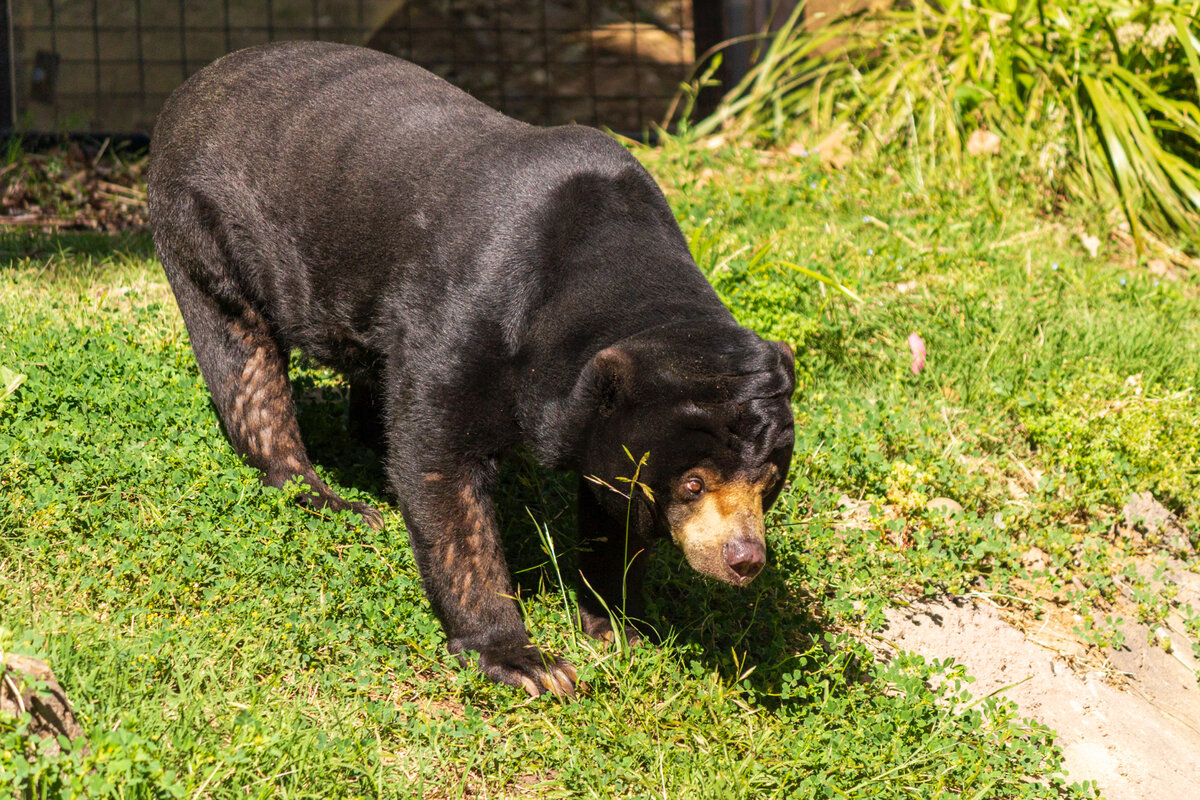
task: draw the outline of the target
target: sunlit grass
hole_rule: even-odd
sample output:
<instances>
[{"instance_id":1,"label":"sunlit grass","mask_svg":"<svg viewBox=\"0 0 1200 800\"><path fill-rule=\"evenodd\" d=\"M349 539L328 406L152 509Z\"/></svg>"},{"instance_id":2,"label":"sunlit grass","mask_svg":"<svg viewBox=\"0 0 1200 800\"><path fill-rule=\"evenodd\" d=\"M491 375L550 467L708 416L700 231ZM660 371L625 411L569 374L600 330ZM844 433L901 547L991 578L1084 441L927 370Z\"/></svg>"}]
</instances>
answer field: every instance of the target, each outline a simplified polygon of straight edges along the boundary
<instances>
[{"instance_id":1,"label":"sunlit grass","mask_svg":"<svg viewBox=\"0 0 1200 800\"><path fill-rule=\"evenodd\" d=\"M831 172L818 159L749 150L668 147L639 153L663 183L701 266L740 320L798 349L797 454L787 489L769 518L770 568L746 592L711 584L689 571L676 551L660 547L649 578L650 613L663 643L609 649L573 632L573 481L539 470L519 454L504 475L498 504L526 621L536 641L574 661L583 682L578 702L534 701L458 666L425 599L404 529L370 454L347 443L345 398L337 378L298 359L294 368L303 428L319 469L340 493L381 506L388 530L372 533L350 515L327 518L296 507L235 458L220 430L168 291L144 238L21 236L0 240L0 364L28 377L0 406L0 647L47 657L79 711L89 749L60 758L26 758L18 724L0 721L0 777L55 792L132 797L939 797L1082 797L1088 792L1051 777L1061 766L1048 733L1017 718L1010 704L969 702L962 667L908 658L880 667L850 633L873 625L881 608L914 595L988 588L1017 593L1023 550L1038 545L1053 559L1065 604L1102 620L1103 586L1121 554L1096 538L1125 488L1184 486L1170 461L1146 459L1131 472L1096 460L1078 466L1040 451L1027 425L1041 419L1052 435L1085 447L1075 426L1055 423L1079 407L1079 387L1106 364L1094 391L1120 400L1124 378L1137 372L1149 397L1183 390L1200 380L1195 277L1156 284L1114 259L1089 259L1068 232L1082 217L1046 218L1039 185L1000 161L990 186L980 172L927 174L919 191L911 172L880 161ZM905 340L915 330L928 342L929 364L914 376ZM955 519L927 512L923 500L952 497L965 507ZM839 502L844 495L866 503L862 521L848 526ZM1194 499L1182 492L1170 502L1194 526ZM791 268L813 269L861 298ZM1175 425L1187 412L1179 403L1162 407ZM1103 445L1118 452L1121 436L1106 428Z\"/></svg>"}]
</instances>

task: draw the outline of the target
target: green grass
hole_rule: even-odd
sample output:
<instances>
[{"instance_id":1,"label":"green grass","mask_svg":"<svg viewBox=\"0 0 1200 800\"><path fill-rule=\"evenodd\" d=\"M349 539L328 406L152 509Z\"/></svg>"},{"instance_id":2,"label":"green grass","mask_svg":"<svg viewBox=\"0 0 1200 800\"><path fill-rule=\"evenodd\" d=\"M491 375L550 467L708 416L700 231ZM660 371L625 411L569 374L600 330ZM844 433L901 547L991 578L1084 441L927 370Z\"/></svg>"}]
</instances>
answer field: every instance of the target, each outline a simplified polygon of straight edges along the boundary
<instances>
[{"instance_id":1,"label":"green grass","mask_svg":"<svg viewBox=\"0 0 1200 800\"><path fill-rule=\"evenodd\" d=\"M850 633L871 629L884 606L943 591L1012 594L1041 586L1038 602L1063 602L1099 622L1129 546L1102 537L1128 492L1152 489L1194 527L1197 516L1197 279L1157 282L1115 260L1088 260L1067 235L1083 218L1044 215L1057 202L1015 168L922 175L880 162L835 174L814 161L748 150L699 151L675 146L640 153L664 185L701 264L740 319L798 349L797 454L787 490L770 518L771 567L747 592L710 584L690 573L673 549L660 549L648 585L665 640L661 646L605 650L571 629L572 591L562 592L556 576L572 574L574 535L569 482L517 458L505 474L501 511L528 625L536 640L573 660L585 685L577 702L532 701L457 666L423 594L399 514L384 502L388 531L373 533L348 515L329 519L290 504L287 493L265 489L223 440L174 304L145 237L0 235L0 367L28 377L0 403L0 647L47 657L77 707L89 747L57 758L26 752L20 721L0 721L0 781L22 780L48 795L144 797L1084 797L1091 790L1062 781L1052 735L993 698L974 705L962 667L905 656L881 667ZM344 386L333 376L297 359L294 369L305 435L321 471L347 497L382 502L382 476L370 456L346 443ZM913 376L905 340L915 330L928 342L929 367ZM1019 556L1034 545L1049 554L1056 572L1030 575ZM841 525L842 495L870 503L865 525ZM948 518L925 511L925 499L951 496L966 510ZM861 303L787 265L812 268L861 297ZM538 531L549 535L563 563L552 565Z\"/></svg>"}]
</instances>

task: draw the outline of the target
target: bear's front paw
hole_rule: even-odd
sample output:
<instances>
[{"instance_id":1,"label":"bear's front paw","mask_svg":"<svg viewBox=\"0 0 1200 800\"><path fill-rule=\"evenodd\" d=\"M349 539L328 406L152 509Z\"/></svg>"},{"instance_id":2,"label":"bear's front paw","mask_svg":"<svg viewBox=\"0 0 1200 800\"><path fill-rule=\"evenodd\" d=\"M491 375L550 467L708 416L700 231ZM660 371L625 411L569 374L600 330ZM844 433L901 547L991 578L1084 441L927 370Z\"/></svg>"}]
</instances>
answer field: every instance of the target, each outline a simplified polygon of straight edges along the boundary
<instances>
[{"instance_id":1,"label":"bear's front paw","mask_svg":"<svg viewBox=\"0 0 1200 800\"><path fill-rule=\"evenodd\" d=\"M543 652L531 644L488 648L480 651L478 667L486 676L497 682L525 689L531 695L536 697L548 691L557 697L571 697L575 695L576 670L572 664Z\"/></svg>"},{"instance_id":2,"label":"bear's front paw","mask_svg":"<svg viewBox=\"0 0 1200 800\"><path fill-rule=\"evenodd\" d=\"M377 509L363 502L353 502L347 501L326 488L322 488L318 491L299 495L296 500L300 505L319 510L327 509L336 512L349 510L361 516L364 523L370 528L377 531L381 531L385 529L383 517Z\"/></svg>"}]
</instances>

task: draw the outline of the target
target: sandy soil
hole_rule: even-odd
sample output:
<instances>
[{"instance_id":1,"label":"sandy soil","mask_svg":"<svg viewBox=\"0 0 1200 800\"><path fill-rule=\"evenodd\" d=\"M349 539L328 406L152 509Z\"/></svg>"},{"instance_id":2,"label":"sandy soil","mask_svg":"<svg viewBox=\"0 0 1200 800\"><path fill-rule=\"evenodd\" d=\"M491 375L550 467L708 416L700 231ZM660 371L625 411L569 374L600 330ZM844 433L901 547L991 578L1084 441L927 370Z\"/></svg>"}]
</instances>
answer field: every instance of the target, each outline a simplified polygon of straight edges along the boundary
<instances>
[{"instance_id":1,"label":"sandy soil","mask_svg":"<svg viewBox=\"0 0 1200 800\"><path fill-rule=\"evenodd\" d=\"M1139 800L1200 798L1200 693L1195 670L1200 669L1179 619L1170 619L1154 633L1125 615L1125 645L1088 658L1078 656L1086 650L1071 634L1068 622L1048 620L1019 629L1005 620L1003 611L983 597L946 599L891 611L884 637L888 649L900 648L932 658L953 657L978 679L971 690L980 697L996 691L1016 703L1023 715L1034 718L1057 731L1070 781L1095 780L1108 800ZM1161 579L1178 587L1180 600L1200 608L1200 575L1187 572L1176 561ZM1162 643L1167 636L1171 639L1170 653Z\"/></svg>"}]
</instances>

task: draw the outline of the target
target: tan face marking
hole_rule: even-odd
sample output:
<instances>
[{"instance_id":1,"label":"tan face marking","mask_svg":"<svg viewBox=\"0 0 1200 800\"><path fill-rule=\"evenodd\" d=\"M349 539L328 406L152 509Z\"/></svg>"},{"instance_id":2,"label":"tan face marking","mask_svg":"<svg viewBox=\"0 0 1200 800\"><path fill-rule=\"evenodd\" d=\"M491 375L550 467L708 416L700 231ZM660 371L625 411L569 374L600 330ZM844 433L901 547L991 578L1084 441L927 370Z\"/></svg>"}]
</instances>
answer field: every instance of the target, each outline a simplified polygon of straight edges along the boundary
<instances>
[{"instance_id":1,"label":"tan face marking","mask_svg":"<svg viewBox=\"0 0 1200 800\"><path fill-rule=\"evenodd\" d=\"M765 548L765 528L763 520L763 495L775 476L771 470L759 480L737 479L722 482L718 475L708 470L690 470L684 477L698 476L704 484L704 491L697 499L690 501L674 499L667 513L672 538L684 553L689 563L697 572L731 584L742 585L749 582L736 574L725 561L725 544L735 540L755 542Z\"/></svg>"}]
</instances>

